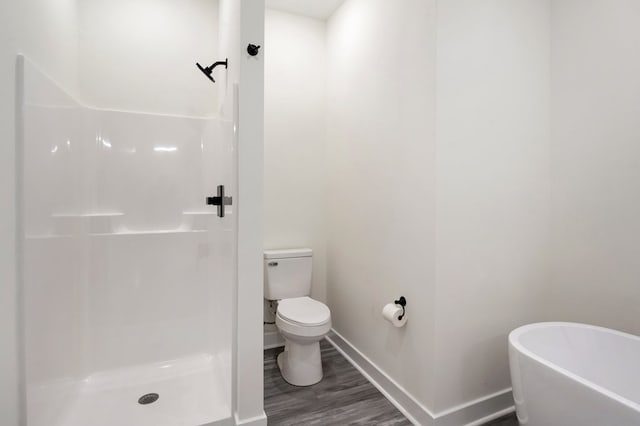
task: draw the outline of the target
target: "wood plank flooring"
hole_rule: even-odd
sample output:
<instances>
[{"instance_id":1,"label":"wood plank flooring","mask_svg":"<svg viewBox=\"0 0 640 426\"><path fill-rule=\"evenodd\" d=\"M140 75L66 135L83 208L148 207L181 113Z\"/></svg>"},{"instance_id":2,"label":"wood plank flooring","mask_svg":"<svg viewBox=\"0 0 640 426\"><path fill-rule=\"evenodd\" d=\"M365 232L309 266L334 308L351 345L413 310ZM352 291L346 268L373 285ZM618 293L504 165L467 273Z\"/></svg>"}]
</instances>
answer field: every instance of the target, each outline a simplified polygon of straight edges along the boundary
<instances>
[{"instance_id":1,"label":"wood plank flooring","mask_svg":"<svg viewBox=\"0 0 640 426\"><path fill-rule=\"evenodd\" d=\"M317 384L309 387L296 387L289 384L282 378L276 363L276 358L283 348L270 349L264 352L265 399L264 403L269 426L280 425L300 426L361 425L396 426L410 426L411 424L395 407L330 344L323 340L321 346L324 376L323 380Z\"/></svg>"},{"instance_id":2,"label":"wood plank flooring","mask_svg":"<svg viewBox=\"0 0 640 426\"><path fill-rule=\"evenodd\" d=\"M268 418L268 426L343 426L347 425L390 426L411 426L410 422L363 376L332 346L323 340L321 346L324 376L323 380L317 384L309 387L296 387L289 384L282 378L276 363L277 356L284 348L277 348L264 351L264 408ZM518 426L514 414L490 422L485 426Z\"/></svg>"},{"instance_id":3,"label":"wood plank flooring","mask_svg":"<svg viewBox=\"0 0 640 426\"><path fill-rule=\"evenodd\" d=\"M519 426L515 412L511 414L507 415L487 423L483 426Z\"/></svg>"}]
</instances>

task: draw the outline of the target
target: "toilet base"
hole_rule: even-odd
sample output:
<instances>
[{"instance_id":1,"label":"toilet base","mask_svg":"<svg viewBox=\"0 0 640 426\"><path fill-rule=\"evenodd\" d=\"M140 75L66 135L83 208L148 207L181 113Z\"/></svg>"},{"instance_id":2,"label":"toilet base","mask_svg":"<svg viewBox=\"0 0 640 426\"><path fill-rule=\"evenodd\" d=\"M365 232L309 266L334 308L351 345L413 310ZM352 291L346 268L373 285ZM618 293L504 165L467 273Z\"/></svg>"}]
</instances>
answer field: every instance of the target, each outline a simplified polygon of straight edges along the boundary
<instances>
[{"instance_id":1,"label":"toilet base","mask_svg":"<svg viewBox=\"0 0 640 426\"><path fill-rule=\"evenodd\" d=\"M277 356L277 363L283 378L289 383L296 386L309 386L317 383L322 380L323 375L320 348L319 341L298 343L289 340L285 338L285 350Z\"/></svg>"}]
</instances>

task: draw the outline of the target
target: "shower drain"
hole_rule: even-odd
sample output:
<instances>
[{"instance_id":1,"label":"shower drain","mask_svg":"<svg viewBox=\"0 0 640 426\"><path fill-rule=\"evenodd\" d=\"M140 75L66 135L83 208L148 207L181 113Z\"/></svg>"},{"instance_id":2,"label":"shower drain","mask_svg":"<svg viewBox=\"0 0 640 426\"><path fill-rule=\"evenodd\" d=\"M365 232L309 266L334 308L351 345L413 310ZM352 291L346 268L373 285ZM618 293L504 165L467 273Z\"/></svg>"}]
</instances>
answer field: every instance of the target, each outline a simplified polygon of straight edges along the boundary
<instances>
[{"instance_id":1,"label":"shower drain","mask_svg":"<svg viewBox=\"0 0 640 426\"><path fill-rule=\"evenodd\" d=\"M142 396L138 399L138 403L142 405L145 405L153 403L158 400L159 396L159 394L155 393L149 393Z\"/></svg>"}]
</instances>

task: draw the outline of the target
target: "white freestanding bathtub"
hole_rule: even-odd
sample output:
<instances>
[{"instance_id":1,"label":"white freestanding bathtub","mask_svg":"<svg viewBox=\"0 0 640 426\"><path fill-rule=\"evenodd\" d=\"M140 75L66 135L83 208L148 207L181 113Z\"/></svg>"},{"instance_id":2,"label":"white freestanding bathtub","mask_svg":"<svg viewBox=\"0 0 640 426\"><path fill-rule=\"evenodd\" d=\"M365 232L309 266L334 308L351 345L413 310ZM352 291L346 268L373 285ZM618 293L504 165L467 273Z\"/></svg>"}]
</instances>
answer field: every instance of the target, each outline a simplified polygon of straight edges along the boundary
<instances>
[{"instance_id":1,"label":"white freestanding bathtub","mask_svg":"<svg viewBox=\"0 0 640 426\"><path fill-rule=\"evenodd\" d=\"M604 328L580 324L551 322L527 325L512 331L509 336L509 356L514 399L520 424L530 426L627 426L640 425L640 337Z\"/></svg>"}]
</instances>

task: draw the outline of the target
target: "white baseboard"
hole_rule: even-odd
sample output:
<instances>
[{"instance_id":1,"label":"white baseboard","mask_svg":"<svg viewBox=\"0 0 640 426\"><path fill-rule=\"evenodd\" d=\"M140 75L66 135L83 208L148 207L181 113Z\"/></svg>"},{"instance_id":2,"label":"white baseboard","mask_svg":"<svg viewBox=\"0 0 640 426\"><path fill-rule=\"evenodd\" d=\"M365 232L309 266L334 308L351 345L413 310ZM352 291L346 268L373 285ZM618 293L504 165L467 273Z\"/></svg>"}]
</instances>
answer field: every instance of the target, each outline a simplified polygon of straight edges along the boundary
<instances>
[{"instance_id":1,"label":"white baseboard","mask_svg":"<svg viewBox=\"0 0 640 426\"><path fill-rule=\"evenodd\" d=\"M266 413L263 412L262 415L243 420L239 420L236 413L234 416L236 426L267 426L267 418Z\"/></svg>"},{"instance_id":2,"label":"white baseboard","mask_svg":"<svg viewBox=\"0 0 640 426\"><path fill-rule=\"evenodd\" d=\"M211 422L201 425L202 426L235 426L234 418L230 417L228 418Z\"/></svg>"},{"instance_id":3,"label":"white baseboard","mask_svg":"<svg viewBox=\"0 0 640 426\"><path fill-rule=\"evenodd\" d=\"M277 330L275 331L264 331L264 349L270 349L284 346L285 343L283 338Z\"/></svg>"},{"instance_id":4,"label":"white baseboard","mask_svg":"<svg viewBox=\"0 0 640 426\"><path fill-rule=\"evenodd\" d=\"M500 391L452 408L436 415L435 421L436 426L480 426L490 421L515 411L511 388Z\"/></svg>"},{"instance_id":5,"label":"white baseboard","mask_svg":"<svg viewBox=\"0 0 640 426\"><path fill-rule=\"evenodd\" d=\"M510 388L444 411L439 413L434 413L415 399L415 398L357 349L341 335L332 329L326 339L357 369L400 411L415 425L422 426L477 426L514 411L513 402Z\"/></svg>"}]
</instances>

